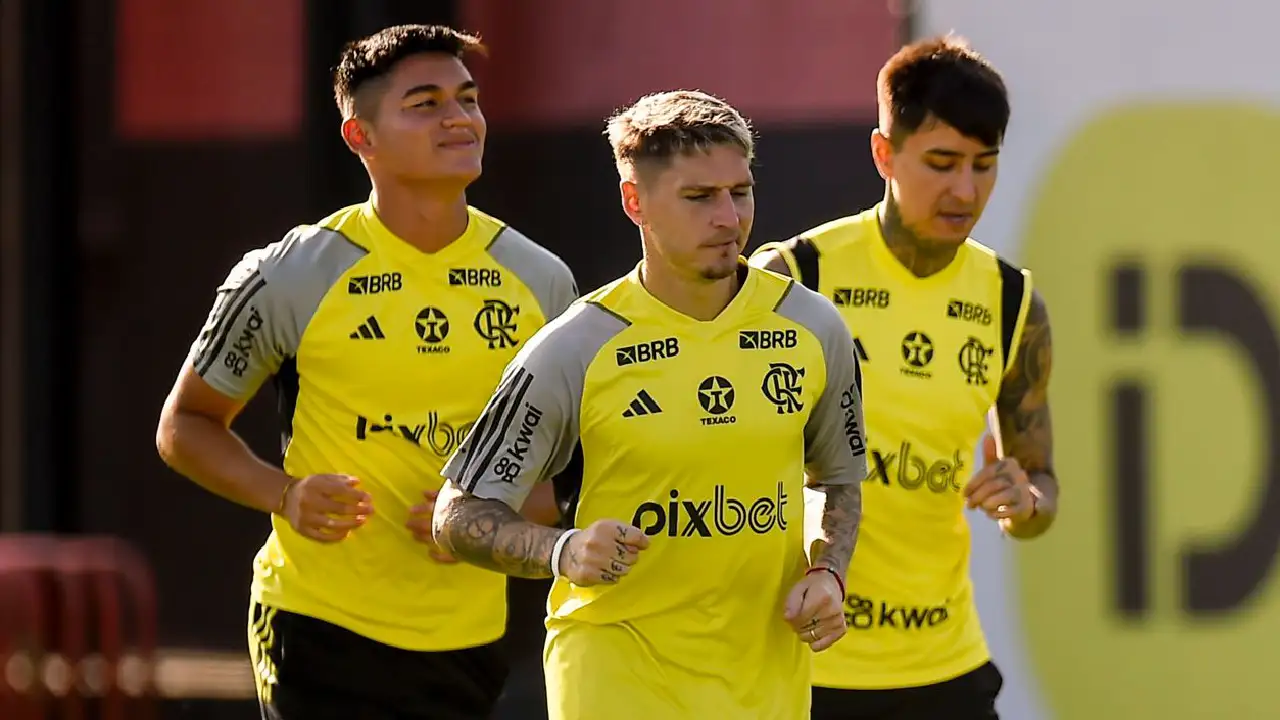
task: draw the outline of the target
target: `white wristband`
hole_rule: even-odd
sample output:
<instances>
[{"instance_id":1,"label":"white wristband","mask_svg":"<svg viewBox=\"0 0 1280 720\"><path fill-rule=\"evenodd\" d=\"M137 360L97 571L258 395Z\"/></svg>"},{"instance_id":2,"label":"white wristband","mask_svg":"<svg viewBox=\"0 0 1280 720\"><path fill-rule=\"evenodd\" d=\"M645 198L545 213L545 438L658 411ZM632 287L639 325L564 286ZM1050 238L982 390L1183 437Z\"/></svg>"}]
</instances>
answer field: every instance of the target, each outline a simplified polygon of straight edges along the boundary
<instances>
[{"instance_id":1,"label":"white wristband","mask_svg":"<svg viewBox=\"0 0 1280 720\"><path fill-rule=\"evenodd\" d=\"M561 577L560 566L560 558L563 550L569 539L580 530L576 528L572 528L561 534L557 539L553 547L550 560L551 570L554 578L558 579Z\"/></svg>"}]
</instances>

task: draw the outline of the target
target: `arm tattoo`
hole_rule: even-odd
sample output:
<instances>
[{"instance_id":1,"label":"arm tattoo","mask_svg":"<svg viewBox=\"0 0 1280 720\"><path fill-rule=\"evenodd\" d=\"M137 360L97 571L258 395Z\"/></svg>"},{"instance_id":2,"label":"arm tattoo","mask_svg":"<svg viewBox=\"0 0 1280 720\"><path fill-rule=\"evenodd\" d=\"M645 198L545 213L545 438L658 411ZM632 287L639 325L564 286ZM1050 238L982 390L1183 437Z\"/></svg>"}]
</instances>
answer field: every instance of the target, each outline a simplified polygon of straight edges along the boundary
<instances>
[{"instance_id":1,"label":"arm tattoo","mask_svg":"<svg viewBox=\"0 0 1280 720\"><path fill-rule=\"evenodd\" d=\"M535 579L551 577L550 559L554 545L562 531L528 522L504 502L460 494L450 500L442 521L438 524L437 537L442 545L458 558L475 565L511 576Z\"/></svg>"},{"instance_id":2,"label":"arm tattoo","mask_svg":"<svg viewBox=\"0 0 1280 720\"><path fill-rule=\"evenodd\" d=\"M824 486L825 502L821 522L821 539L825 546L820 556L813 561L815 565L822 564L834 570L843 578L846 574L852 557L859 529L862 504L860 483L845 485L832 485Z\"/></svg>"},{"instance_id":3,"label":"arm tattoo","mask_svg":"<svg viewBox=\"0 0 1280 720\"><path fill-rule=\"evenodd\" d=\"M1051 515L1056 506L1058 486L1053 465L1053 441L1048 389L1052 360L1052 347L1050 325L1045 302L1038 293L1033 292L1017 353L1016 361L1005 374L997 401L997 410L1005 454L1016 459L1044 498L1046 515Z\"/></svg>"}]
</instances>

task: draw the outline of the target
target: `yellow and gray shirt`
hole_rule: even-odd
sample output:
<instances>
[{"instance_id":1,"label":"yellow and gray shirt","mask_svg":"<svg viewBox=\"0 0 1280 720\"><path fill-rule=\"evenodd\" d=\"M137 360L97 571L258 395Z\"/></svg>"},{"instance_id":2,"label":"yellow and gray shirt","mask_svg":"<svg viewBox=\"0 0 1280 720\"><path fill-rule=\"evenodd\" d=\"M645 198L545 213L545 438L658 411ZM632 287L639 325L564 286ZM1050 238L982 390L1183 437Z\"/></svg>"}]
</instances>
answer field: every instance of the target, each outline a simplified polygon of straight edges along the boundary
<instances>
[{"instance_id":1,"label":"yellow and gray shirt","mask_svg":"<svg viewBox=\"0 0 1280 720\"><path fill-rule=\"evenodd\" d=\"M368 523L340 543L322 544L300 537L281 517L273 516L273 531L255 559L252 597L266 605L330 622L385 644L415 650L444 650L484 644L502 636L506 621L505 577L464 563L445 565L433 562L405 527L410 507L422 501L423 491L439 489L443 463L465 438L508 363L535 332L570 304L577 294L573 277L561 259L495 219L471 208L466 234L437 253L423 253L391 234L367 202L344 209L318 223L295 228L281 241L244 255L218 290L215 305L189 356L192 366L214 388L235 399L248 399L268 377L275 377L284 425L284 470L293 477L332 472L354 476L372 497L375 511Z\"/></svg>"}]
</instances>

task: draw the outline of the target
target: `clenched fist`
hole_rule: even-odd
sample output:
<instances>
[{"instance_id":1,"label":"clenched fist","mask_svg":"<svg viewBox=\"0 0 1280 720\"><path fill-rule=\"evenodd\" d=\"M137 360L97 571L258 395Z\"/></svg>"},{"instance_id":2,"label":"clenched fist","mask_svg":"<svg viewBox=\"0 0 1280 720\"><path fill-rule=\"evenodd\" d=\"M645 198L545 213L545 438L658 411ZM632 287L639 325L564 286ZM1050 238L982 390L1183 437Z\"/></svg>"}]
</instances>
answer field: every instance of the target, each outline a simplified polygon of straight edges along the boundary
<instances>
[{"instance_id":1,"label":"clenched fist","mask_svg":"<svg viewBox=\"0 0 1280 720\"><path fill-rule=\"evenodd\" d=\"M606 519L597 521L588 527L576 533L567 540L559 558L559 573L576 585L585 586L616 583L622 577L629 573L637 560L640 552L649 546L649 538L639 529L619 521Z\"/></svg>"},{"instance_id":2,"label":"clenched fist","mask_svg":"<svg viewBox=\"0 0 1280 720\"><path fill-rule=\"evenodd\" d=\"M370 495L358 488L358 479L346 475L322 474L309 476L292 482L284 491L281 514L299 534L320 542L331 543L345 539L354 529L363 526L373 511Z\"/></svg>"}]
</instances>

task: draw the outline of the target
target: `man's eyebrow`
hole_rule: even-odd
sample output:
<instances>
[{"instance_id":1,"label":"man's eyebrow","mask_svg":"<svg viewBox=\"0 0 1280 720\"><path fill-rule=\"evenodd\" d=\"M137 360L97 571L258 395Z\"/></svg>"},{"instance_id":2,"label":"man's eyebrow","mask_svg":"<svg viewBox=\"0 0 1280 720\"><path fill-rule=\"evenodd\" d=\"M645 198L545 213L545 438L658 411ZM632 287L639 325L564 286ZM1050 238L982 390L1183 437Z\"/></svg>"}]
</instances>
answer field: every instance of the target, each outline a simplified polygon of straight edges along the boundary
<instances>
[{"instance_id":1,"label":"man's eyebrow","mask_svg":"<svg viewBox=\"0 0 1280 720\"><path fill-rule=\"evenodd\" d=\"M755 184L755 180L750 180L730 185L700 184L693 184L681 186L680 190L684 192L713 192L722 189L733 189L752 188Z\"/></svg>"},{"instance_id":2,"label":"man's eyebrow","mask_svg":"<svg viewBox=\"0 0 1280 720\"><path fill-rule=\"evenodd\" d=\"M403 94L402 99L407 98L415 94L430 93L438 93L443 92L444 88L436 84L424 84L415 86L409 89ZM462 92L474 89L478 87L474 80L469 80L462 83L457 87L456 92Z\"/></svg>"},{"instance_id":3,"label":"man's eyebrow","mask_svg":"<svg viewBox=\"0 0 1280 720\"><path fill-rule=\"evenodd\" d=\"M926 154L950 158L960 158L965 156L965 153L957 151L941 148L933 148L925 151ZM977 157L982 158L991 157L999 154L999 148L991 148L978 153Z\"/></svg>"}]
</instances>

